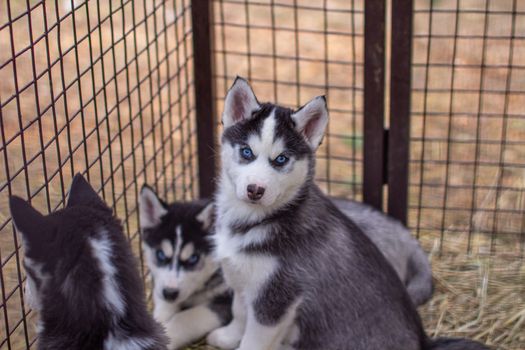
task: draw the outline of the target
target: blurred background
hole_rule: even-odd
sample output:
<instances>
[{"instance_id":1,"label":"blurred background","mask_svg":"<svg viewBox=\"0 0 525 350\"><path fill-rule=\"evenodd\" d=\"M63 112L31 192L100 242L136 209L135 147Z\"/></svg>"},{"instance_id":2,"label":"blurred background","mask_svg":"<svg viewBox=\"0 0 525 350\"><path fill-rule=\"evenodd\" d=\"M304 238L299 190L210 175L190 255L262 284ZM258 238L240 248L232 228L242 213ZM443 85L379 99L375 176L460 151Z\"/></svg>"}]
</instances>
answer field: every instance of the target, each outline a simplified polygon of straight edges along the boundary
<instances>
[{"instance_id":1,"label":"blurred background","mask_svg":"<svg viewBox=\"0 0 525 350\"><path fill-rule=\"evenodd\" d=\"M143 183L152 184L166 199L189 200L199 196L196 110L201 102L195 95L194 35L191 0L38 1L34 0L0 0L0 349L25 349L35 342L35 314L24 305L22 284L25 278L21 263L22 251L10 219L7 197L13 193L29 199L44 213L62 207L73 173L82 172L122 219L137 256L141 257L136 198ZM420 309L430 335L468 336L508 350L525 348L525 270L523 263L525 242L525 0L414 0L412 44L408 225L432 259L436 288L434 299ZM363 189L365 0L213 0L212 6L213 70L215 121L200 127L217 129L224 95L237 74L249 79L259 99L296 108L317 95L326 95L331 116L328 133L318 154L317 180L327 193L362 201ZM389 76L397 68L387 64L385 97L386 128L389 123ZM391 1L386 1L387 63L390 59L390 27ZM148 272L142 267L143 278L148 281Z\"/></svg>"}]
</instances>

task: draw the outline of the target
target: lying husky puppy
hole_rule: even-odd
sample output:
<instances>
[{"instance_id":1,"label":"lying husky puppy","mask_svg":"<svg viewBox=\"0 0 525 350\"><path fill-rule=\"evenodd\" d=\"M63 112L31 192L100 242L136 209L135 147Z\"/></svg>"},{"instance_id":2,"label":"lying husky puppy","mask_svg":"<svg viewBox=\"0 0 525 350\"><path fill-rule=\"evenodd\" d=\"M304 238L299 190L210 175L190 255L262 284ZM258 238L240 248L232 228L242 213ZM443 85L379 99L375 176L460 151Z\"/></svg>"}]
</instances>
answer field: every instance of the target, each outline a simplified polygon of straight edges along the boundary
<instances>
[{"instance_id":1,"label":"lying husky puppy","mask_svg":"<svg viewBox=\"0 0 525 350\"><path fill-rule=\"evenodd\" d=\"M144 186L141 191L139 202L139 212L143 243L144 256L151 273L153 281L154 316L165 328L170 340L169 349L175 349L199 339L211 331L231 321L231 292L224 282L219 265L212 257L212 247L209 235L212 223L212 206L206 201L197 201L185 203L175 203L168 205L158 198L154 191L149 186Z\"/></svg>"},{"instance_id":2,"label":"lying husky puppy","mask_svg":"<svg viewBox=\"0 0 525 350\"><path fill-rule=\"evenodd\" d=\"M66 208L45 217L18 196L10 197L11 214L17 230L22 234L25 251L24 264L27 273L26 296L30 305L40 313L38 332L38 350L55 350L59 349L150 350L166 349L167 340L160 327L148 313L137 264L118 219L113 216L112 211L98 196L79 173L73 180Z\"/></svg>"},{"instance_id":3,"label":"lying husky puppy","mask_svg":"<svg viewBox=\"0 0 525 350\"><path fill-rule=\"evenodd\" d=\"M173 347L177 348L201 338L211 331L230 321L230 314L222 312L228 309L215 307L218 302L231 302L231 298L216 298L224 295L226 288L219 269L219 265L212 256L209 240L213 218L213 204L207 201L175 202L168 205L156 195L153 189L146 185L142 188L139 201L139 208L146 260L153 277L153 298L155 309L154 316L165 325ZM413 301L418 305L428 301L432 292L432 283L431 268L425 253L410 233L402 224L365 204L342 199L332 199L336 206L357 223L363 231L380 249L390 262L406 286ZM181 332L189 324L200 325ZM181 309L185 309L181 314L174 317Z\"/></svg>"},{"instance_id":4,"label":"lying husky puppy","mask_svg":"<svg viewBox=\"0 0 525 350\"><path fill-rule=\"evenodd\" d=\"M418 314L401 281L380 251L362 232L355 223L342 214L314 183L315 162L314 154L322 139L328 120L326 102L323 97L316 98L296 111L268 103L260 104L246 81L238 77L229 91L225 100L221 154L222 165L216 198L215 253L219 259L226 283L233 289L232 322L207 336L208 343L222 349L258 350L278 349L285 340L294 349L403 349L449 349L453 348L482 349L482 345L464 340L438 342L432 341L425 334Z\"/></svg>"}]
</instances>

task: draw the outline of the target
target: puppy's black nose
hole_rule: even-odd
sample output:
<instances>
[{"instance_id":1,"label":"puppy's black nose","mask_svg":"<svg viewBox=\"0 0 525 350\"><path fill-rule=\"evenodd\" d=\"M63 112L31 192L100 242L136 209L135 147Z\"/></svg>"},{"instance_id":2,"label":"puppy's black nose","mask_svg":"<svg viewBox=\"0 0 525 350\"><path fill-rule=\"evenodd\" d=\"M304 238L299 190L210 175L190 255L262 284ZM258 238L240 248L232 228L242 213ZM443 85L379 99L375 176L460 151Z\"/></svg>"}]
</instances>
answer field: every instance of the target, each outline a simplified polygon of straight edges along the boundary
<instances>
[{"instance_id":1,"label":"puppy's black nose","mask_svg":"<svg viewBox=\"0 0 525 350\"><path fill-rule=\"evenodd\" d=\"M262 198L264 194L265 190L265 188L257 185L255 184L251 184L247 186L247 194L249 199L256 201Z\"/></svg>"},{"instance_id":2,"label":"puppy's black nose","mask_svg":"<svg viewBox=\"0 0 525 350\"><path fill-rule=\"evenodd\" d=\"M175 301L177 298L179 294L179 290L178 289L170 288L164 288L162 292L164 298L168 301Z\"/></svg>"}]
</instances>

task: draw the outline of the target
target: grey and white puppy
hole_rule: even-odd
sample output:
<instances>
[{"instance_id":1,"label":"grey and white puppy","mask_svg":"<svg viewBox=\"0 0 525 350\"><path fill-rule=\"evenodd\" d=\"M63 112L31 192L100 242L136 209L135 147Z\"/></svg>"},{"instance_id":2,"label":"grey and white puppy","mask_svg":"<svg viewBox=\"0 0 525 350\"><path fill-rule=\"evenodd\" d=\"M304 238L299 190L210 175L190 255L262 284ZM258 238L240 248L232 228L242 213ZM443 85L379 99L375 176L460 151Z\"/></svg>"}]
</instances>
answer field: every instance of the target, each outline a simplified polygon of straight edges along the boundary
<instances>
[{"instance_id":1,"label":"grey and white puppy","mask_svg":"<svg viewBox=\"0 0 525 350\"><path fill-rule=\"evenodd\" d=\"M209 241L212 234L213 212L213 203L208 200L166 203L146 184L141 191L139 205L144 250L148 267L152 273L153 281L154 316L167 328L172 348L178 348L202 338L208 333L230 321L229 306L231 302L231 294L224 295L227 288L223 279L219 264L213 257ZM423 250L402 224L365 204L343 199L332 198L333 202L350 218L354 220L363 231L379 248L392 265L407 288L413 301L418 305L429 299L432 292L432 279L430 265ZM187 261L190 256L192 264L188 265ZM195 325L187 329L190 324Z\"/></svg>"},{"instance_id":2,"label":"grey and white puppy","mask_svg":"<svg viewBox=\"0 0 525 350\"><path fill-rule=\"evenodd\" d=\"M128 241L122 231L121 223L81 175L77 174L72 183L66 207L45 217L23 199L15 196L10 198L10 209L15 226L22 236L25 253L24 266L27 274L26 297L32 308L39 312L38 337L38 350L66 349L71 350L159 350L166 349L167 340L159 324L155 322L147 310L144 293L136 259L133 255Z\"/></svg>"},{"instance_id":3,"label":"grey and white puppy","mask_svg":"<svg viewBox=\"0 0 525 350\"><path fill-rule=\"evenodd\" d=\"M379 250L355 223L342 214L314 183L315 153L322 139L329 118L324 97L317 97L296 111L269 103L259 103L247 81L237 78L227 94L222 119L224 127L221 146L221 170L216 198L215 253L220 262L226 282L234 291L231 323L208 334L207 343L225 349L258 350L279 349L283 343L294 349L404 349L451 349L460 344L463 349L483 349L482 345L464 340L436 342L426 336L416 309L397 274Z\"/></svg>"}]
</instances>

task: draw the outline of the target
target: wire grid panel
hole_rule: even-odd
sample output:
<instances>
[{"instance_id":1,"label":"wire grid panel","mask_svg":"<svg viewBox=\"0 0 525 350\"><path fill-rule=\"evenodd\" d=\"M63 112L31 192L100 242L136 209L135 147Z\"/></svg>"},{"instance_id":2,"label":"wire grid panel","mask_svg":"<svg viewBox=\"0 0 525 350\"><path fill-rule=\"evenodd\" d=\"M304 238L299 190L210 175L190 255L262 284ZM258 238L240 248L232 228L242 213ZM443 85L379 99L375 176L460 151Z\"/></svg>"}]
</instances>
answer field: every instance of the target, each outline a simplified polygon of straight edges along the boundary
<instances>
[{"instance_id":1,"label":"wire grid panel","mask_svg":"<svg viewBox=\"0 0 525 350\"><path fill-rule=\"evenodd\" d=\"M362 149L364 30L364 2L351 0L313 2L309 1L258 1L214 0L214 50L217 111L221 112L225 93L237 75L248 78L260 101L269 101L296 108L318 95L326 95L331 119L326 136L317 157L317 181L331 194L356 198L361 198Z\"/></svg>"},{"instance_id":2,"label":"wire grid panel","mask_svg":"<svg viewBox=\"0 0 525 350\"><path fill-rule=\"evenodd\" d=\"M21 267L22 250L9 215L7 195L15 194L29 199L36 208L47 213L63 206L72 177L77 172L83 173L121 218L137 255L141 256L138 228L137 196L143 183L153 184L165 198L192 199L195 193L195 149L191 14L188 0L164 1L137 1L131 0L109 1L6 1L0 3L0 137L0 262L1 303L0 308L0 349L25 349L35 342L34 315L23 302L24 271Z\"/></svg>"},{"instance_id":3,"label":"wire grid panel","mask_svg":"<svg viewBox=\"0 0 525 350\"><path fill-rule=\"evenodd\" d=\"M422 239L438 240L440 251L515 254L523 257L525 238L525 122L524 114L525 94L525 2L515 0L457 1L415 1L413 44L413 68L410 185L410 226L415 229ZM459 241L467 243L457 247Z\"/></svg>"}]
</instances>

